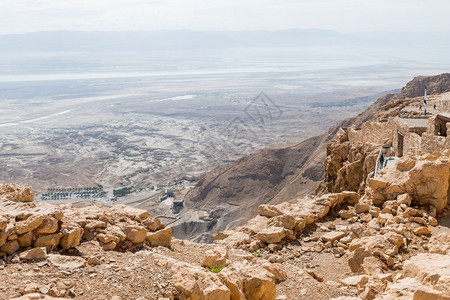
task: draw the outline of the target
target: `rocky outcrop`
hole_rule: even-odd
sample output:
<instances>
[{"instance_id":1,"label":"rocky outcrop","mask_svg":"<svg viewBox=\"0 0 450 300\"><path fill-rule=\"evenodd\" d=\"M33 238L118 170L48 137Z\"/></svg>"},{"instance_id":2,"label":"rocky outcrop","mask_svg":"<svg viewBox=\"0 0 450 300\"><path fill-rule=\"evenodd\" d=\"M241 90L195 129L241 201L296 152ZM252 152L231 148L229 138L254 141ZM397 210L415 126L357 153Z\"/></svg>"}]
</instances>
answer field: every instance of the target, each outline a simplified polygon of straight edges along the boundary
<instances>
[{"instance_id":1,"label":"rocky outcrop","mask_svg":"<svg viewBox=\"0 0 450 300\"><path fill-rule=\"evenodd\" d=\"M179 261L174 259L159 255L155 255L159 264L171 270L173 283L177 291L176 299L218 299L216 300L227 299L247 300L256 299L275 299L276 291L276 283L286 280L286 273L278 266L267 261L262 263L254 261L251 255L249 260L237 261L219 270L214 273L195 265ZM225 255L216 252L215 257ZM212 252L206 255L211 256ZM215 250L221 252L216 248Z\"/></svg>"},{"instance_id":2,"label":"rocky outcrop","mask_svg":"<svg viewBox=\"0 0 450 300\"><path fill-rule=\"evenodd\" d=\"M332 141L327 145L327 156L324 162L325 177L316 190L316 194L333 193L337 193L343 191L347 191L362 192L365 187L365 181L374 170L378 153L379 146L371 143L357 144L351 143L348 138L348 131L340 130Z\"/></svg>"},{"instance_id":3,"label":"rocky outcrop","mask_svg":"<svg viewBox=\"0 0 450 300\"><path fill-rule=\"evenodd\" d=\"M258 210L260 215L249 221L246 225L237 228L233 231L226 231L215 236L216 242L235 248L241 248L253 251L267 246L268 248L275 249L278 244L296 240L298 235L308 226L316 222L324 217L330 212L342 205L347 204L354 204L359 201L359 197L358 193L345 191L345 192L313 197L301 198L294 203L284 203L277 205L261 205Z\"/></svg>"},{"instance_id":4,"label":"rocky outcrop","mask_svg":"<svg viewBox=\"0 0 450 300\"><path fill-rule=\"evenodd\" d=\"M7 200L11 201L20 202L30 202L34 200L34 193L31 187L19 186L21 185L13 184L7 184L4 183L0 184L0 196Z\"/></svg>"},{"instance_id":5,"label":"rocky outcrop","mask_svg":"<svg viewBox=\"0 0 450 300\"><path fill-rule=\"evenodd\" d=\"M444 73L439 75L433 76L418 76L406 84L402 89L396 96L396 99L401 99L412 98L422 96L426 85L428 94L440 94L445 92L450 91L450 73Z\"/></svg>"},{"instance_id":6,"label":"rocky outcrop","mask_svg":"<svg viewBox=\"0 0 450 300\"><path fill-rule=\"evenodd\" d=\"M417 300L436 299L450 299L450 258L448 255L421 253L411 258L405 262L402 277L387 286L386 291L380 294L376 299L413 299Z\"/></svg>"},{"instance_id":7,"label":"rocky outcrop","mask_svg":"<svg viewBox=\"0 0 450 300\"><path fill-rule=\"evenodd\" d=\"M46 203L33 203L33 191L27 187L23 187L13 184L1 184L0 189L0 252L4 255L10 255L19 250L34 247L20 256L26 260L41 258L45 256L40 249L44 248L46 253L58 249L67 250L87 241L94 241L102 246L104 250L126 250L147 243L152 246L161 246L170 247L172 235L171 228L165 228L158 219L152 219L148 211L138 209L122 205L108 207L101 205L92 205L77 209L70 205L53 205Z\"/></svg>"},{"instance_id":8,"label":"rocky outcrop","mask_svg":"<svg viewBox=\"0 0 450 300\"><path fill-rule=\"evenodd\" d=\"M430 215L434 217L443 210L447 203L450 191L449 187L450 177L450 149L439 153L434 153L419 157L414 157L410 156L402 158L398 161L394 168L389 168L382 170L380 176L368 179L368 188L366 192L371 196L375 205L381 206L387 201L395 200L399 197L410 197L412 202L421 206L429 208Z\"/></svg>"}]
</instances>

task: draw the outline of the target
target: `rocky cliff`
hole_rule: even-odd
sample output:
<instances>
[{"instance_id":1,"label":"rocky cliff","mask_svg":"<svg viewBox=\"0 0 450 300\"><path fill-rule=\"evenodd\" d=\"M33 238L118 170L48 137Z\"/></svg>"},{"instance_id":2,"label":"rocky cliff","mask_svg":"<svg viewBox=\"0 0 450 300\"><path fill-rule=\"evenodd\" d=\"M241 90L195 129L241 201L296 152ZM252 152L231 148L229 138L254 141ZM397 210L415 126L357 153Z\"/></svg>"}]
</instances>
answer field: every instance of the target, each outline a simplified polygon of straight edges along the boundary
<instances>
[{"instance_id":1,"label":"rocky cliff","mask_svg":"<svg viewBox=\"0 0 450 300\"><path fill-rule=\"evenodd\" d=\"M325 174L324 179L316 190L317 193L338 192L345 190L356 191L362 193L364 190L366 180L371 172L373 172L381 143L373 143L369 138L356 142L349 141L348 131L340 130L333 139L327 146L327 156L324 162L324 170ZM427 90L429 95L450 91L450 74L446 73L441 75L426 77L421 76L415 78L406 85L399 93L392 95L387 95L379 99L365 112L354 119L343 122L341 128L352 126L359 129L363 124L369 121L378 122L386 122L389 117L404 116L415 117L419 118L423 116L423 112L418 109L415 111L407 111L404 109L415 104L419 108L423 96L425 85L427 85ZM378 131L389 130L388 126L380 124ZM393 139L384 141L389 144ZM381 131L377 135L382 136Z\"/></svg>"},{"instance_id":2,"label":"rocky cliff","mask_svg":"<svg viewBox=\"0 0 450 300\"><path fill-rule=\"evenodd\" d=\"M344 120L322 135L311 138L295 145L262 150L232 163L220 166L205 175L192 191L185 197L185 209L183 213L190 214L194 211L201 210L206 211L210 218L218 221L213 228L205 225L184 222L180 225L174 227L174 233L177 237L209 241L202 233L207 232L206 236L219 231L236 227L257 214L257 209L259 205L268 203L275 204L287 201L293 201L298 197L314 193L317 185L322 184L315 192L337 192L344 190L358 191L361 183L367 176L370 170L375 164L375 146L357 146L351 150L349 144L345 145L345 137L338 133L338 142L334 139L339 128L353 126L360 127L363 123L376 118L386 117L388 113L394 115L399 113L395 108L407 105L399 101L409 97L423 96L423 89L427 83L429 93L440 93L450 90L449 81L450 73L429 77L416 77L403 88L399 93L386 95L378 99L365 111L356 117ZM343 163L351 160L352 165L347 168L346 174L337 174ZM332 187L341 175L338 185L342 184L342 188ZM346 182L341 182L344 175L347 177ZM327 160L325 168L322 163Z\"/></svg>"}]
</instances>

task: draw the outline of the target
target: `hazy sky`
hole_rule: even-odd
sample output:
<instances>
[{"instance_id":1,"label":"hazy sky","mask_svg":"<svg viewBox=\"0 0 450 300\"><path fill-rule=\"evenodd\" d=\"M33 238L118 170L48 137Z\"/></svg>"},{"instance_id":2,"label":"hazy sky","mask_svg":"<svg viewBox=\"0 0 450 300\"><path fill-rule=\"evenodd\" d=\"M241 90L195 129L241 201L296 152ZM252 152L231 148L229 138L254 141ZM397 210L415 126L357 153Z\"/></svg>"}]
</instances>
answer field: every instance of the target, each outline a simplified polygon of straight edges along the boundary
<instances>
[{"instance_id":1,"label":"hazy sky","mask_svg":"<svg viewBox=\"0 0 450 300\"><path fill-rule=\"evenodd\" d=\"M439 32L450 31L450 0L444 0L241 0L0 0L0 34L50 30L150 30L173 29L208 30L245 30L262 29L275 30L293 28L316 28L333 29L344 32L369 31L410 31Z\"/></svg>"}]
</instances>

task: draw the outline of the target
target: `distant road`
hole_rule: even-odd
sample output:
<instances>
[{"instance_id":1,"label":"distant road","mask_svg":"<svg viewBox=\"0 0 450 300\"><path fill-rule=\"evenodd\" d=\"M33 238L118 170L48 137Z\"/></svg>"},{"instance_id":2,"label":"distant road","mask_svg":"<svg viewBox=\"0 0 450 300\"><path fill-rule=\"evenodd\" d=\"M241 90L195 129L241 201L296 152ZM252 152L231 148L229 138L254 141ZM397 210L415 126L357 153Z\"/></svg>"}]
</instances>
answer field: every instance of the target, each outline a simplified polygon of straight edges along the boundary
<instances>
[{"instance_id":1,"label":"distant road","mask_svg":"<svg viewBox=\"0 0 450 300\"><path fill-rule=\"evenodd\" d=\"M72 111L73 110L66 110L61 112L55 113L41 117L25 120L16 122L12 122L8 123L0 124L0 127L4 127L15 126L22 124L26 124L31 123L42 120L49 119L49 118L61 115L66 114Z\"/></svg>"}]
</instances>

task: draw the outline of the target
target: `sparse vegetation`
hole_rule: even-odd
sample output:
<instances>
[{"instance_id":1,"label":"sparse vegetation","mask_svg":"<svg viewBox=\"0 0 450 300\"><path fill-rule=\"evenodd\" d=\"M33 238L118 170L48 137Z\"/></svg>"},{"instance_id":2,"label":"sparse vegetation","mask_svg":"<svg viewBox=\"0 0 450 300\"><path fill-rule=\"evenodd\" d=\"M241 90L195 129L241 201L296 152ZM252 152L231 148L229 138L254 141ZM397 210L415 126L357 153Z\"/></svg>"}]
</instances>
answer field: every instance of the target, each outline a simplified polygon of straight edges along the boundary
<instances>
[{"instance_id":1,"label":"sparse vegetation","mask_svg":"<svg viewBox=\"0 0 450 300\"><path fill-rule=\"evenodd\" d=\"M126 196L126 195L131 193L132 191L132 187L125 187L117 190L113 190L113 195L116 197L121 197Z\"/></svg>"},{"instance_id":2,"label":"sparse vegetation","mask_svg":"<svg viewBox=\"0 0 450 300\"><path fill-rule=\"evenodd\" d=\"M207 267L207 270L213 273L219 273L224 267L225 266L218 265L217 266L211 267Z\"/></svg>"},{"instance_id":3,"label":"sparse vegetation","mask_svg":"<svg viewBox=\"0 0 450 300\"><path fill-rule=\"evenodd\" d=\"M256 251L252 254L256 257L262 257L262 254L260 252Z\"/></svg>"}]
</instances>

